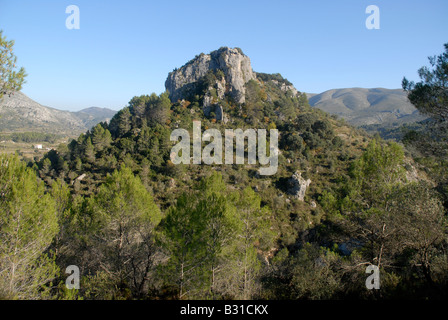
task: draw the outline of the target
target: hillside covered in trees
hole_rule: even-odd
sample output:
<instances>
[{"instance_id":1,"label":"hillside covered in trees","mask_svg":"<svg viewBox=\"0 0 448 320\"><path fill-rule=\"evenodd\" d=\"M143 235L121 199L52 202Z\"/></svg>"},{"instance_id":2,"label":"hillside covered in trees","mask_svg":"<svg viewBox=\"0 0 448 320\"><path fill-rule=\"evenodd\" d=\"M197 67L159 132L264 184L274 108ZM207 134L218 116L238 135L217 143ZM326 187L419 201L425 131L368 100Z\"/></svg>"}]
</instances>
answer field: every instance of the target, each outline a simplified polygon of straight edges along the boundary
<instances>
[{"instance_id":1,"label":"hillside covered in trees","mask_svg":"<svg viewBox=\"0 0 448 320\"><path fill-rule=\"evenodd\" d=\"M0 155L0 275L0 298L39 299L391 299L395 298L432 299L446 298L448 279L448 241L446 213L448 206L446 157L436 153L422 154L415 144L418 133L407 135L407 146L369 135L324 112L309 106L306 96L280 75L253 72L248 57L240 50L223 47L209 54L201 54L168 75L165 93L136 96L107 123L102 122L69 143L49 152L38 162L23 163L16 157ZM179 127L192 132L193 121L201 121L202 130L215 129L224 135L225 129L279 129L278 171L272 176L259 175L258 164L174 164L170 158L171 149L177 142L169 140L171 132ZM379 267L382 288L370 290L366 288L366 268L369 264ZM72 264L80 268L80 289L67 290L65 269ZM446 142L439 139L434 144L441 145Z\"/></svg>"}]
</instances>

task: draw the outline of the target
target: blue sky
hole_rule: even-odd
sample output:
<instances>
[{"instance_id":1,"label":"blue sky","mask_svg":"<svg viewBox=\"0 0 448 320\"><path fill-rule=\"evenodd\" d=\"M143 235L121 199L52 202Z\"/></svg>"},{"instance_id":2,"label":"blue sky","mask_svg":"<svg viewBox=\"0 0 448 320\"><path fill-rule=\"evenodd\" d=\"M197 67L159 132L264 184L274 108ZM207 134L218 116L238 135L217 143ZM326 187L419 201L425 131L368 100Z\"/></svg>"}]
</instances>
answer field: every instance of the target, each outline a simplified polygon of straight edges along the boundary
<instances>
[{"instance_id":1,"label":"blue sky","mask_svg":"<svg viewBox=\"0 0 448 320\"><path fill-rule=\"evenodd\" d=\"M250 57L254 71L269 73L280 73L294 84L299 91L317 93L334 88L357 87L401 88L402 76L418 81L417 68L427 64L427 56L442 53L444 43L448 42L448 0L335 0L305 1L298 0L262 1L243 0L217 1L163 1L37 0L0 0L0 27L8 39L14 39L18 65L24 67L29 75L22 91L40 104L72 111L93 106L120 109L135 95L163 92L167 74L201 52L208 53L222 46L239 47ZM367 5L376 5L380 10L380 30L368 30L364 24L368 16L365 12ZM80 30L66 29L66 6L78 5L80 12Z\"/></svg>"}]
</instances>

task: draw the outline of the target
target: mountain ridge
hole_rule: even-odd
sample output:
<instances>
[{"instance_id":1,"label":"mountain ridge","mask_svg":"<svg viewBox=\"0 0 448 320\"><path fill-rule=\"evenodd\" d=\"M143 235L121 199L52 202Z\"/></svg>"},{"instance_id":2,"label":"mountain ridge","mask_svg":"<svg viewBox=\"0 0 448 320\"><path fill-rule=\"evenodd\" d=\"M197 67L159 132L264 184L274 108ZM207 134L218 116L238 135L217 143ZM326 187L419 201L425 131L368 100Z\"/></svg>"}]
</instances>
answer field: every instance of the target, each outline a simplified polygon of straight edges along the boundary
<instances>
[{"instance_id":1,"label":"mountain ridge","mask_svg":"<svg viewBox=\"0 0 448 320\"><path fill-rule=\"evenodd\" d=\"M92 107L75 112L67 111L45 106L37 102L30 98L22 92L16 92L13 94L2 97L0 101L0 132L16 132L31 131L52 133L76 135L86 131L96 124L103 121L109 121L116 112L112 109Z\"/></svg>"},{"instance_id":2,"label":"mountain ridge","mask_svg":"<svg viewBox=\"0 0 448 320\"><path fill-rule=\"evenodd\" d=\"M402 89L370 88L365 88L356 87L350 88L331 89L318 94L306 94L309 100L309 104L324 111L341 117L351 124L357 126L367 126L376 125L389 126L398 125L420 121L425 119L426 117L420 114L416 108L407 100L407 95Z\"/></svg>"}]
</instances>

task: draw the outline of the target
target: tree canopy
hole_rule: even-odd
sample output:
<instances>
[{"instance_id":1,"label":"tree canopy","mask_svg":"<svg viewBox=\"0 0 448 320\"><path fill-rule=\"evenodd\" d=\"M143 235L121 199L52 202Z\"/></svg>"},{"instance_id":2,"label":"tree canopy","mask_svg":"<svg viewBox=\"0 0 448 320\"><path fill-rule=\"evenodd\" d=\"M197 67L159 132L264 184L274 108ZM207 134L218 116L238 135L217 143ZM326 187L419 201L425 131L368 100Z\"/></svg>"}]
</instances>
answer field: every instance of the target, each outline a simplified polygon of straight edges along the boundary
<instances>
[{"instance_id":1,"label":"tree canopy","mask_svg":"<svg viewBox=\"0 0 448 320\"><path fill-rule=\"evenodd\" d=\"M404 78L402 79L402 86L405 91L407 91L409 100L421 113L426 114L439 121L448 121L448 43L444 44L445 52L437 56L429 57L430 68L426 66L419 68L418 73L421 81L415 83Z\"/></svg>"},{"instance_id":2,"label":"tree canopy","mask_svg":"<svg viewBox=\"0 0 448 320\"><path fill-rule=\"evenodd\" d=\"M14 44L14 40L7 40L6 36L3 35L3 31L0 29L0 98L5 94L10 94L16 91L20 91L25 81L26 73L24 68L22 66L17 72L17 58L13 51Z\"/></svg>"}]
</instances>

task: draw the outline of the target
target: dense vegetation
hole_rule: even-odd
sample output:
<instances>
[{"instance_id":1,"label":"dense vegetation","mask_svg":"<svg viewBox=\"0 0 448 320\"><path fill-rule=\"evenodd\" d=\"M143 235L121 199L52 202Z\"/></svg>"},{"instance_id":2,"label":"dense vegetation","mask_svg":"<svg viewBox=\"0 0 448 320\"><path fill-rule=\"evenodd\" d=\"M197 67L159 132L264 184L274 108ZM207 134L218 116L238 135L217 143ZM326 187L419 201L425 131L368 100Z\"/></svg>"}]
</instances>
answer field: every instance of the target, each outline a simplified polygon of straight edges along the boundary
<instances>
[{"instance_id":1,"label":"dense vegetation","mask_svg":"<svg viewBox=\"0 0 448 320\"><path fill-rule=\"evenodd\" d=\"M39 162L26 164L12 156L0 155L0 298L96 299L315 299L446 298L448 275L448 241L446 211L448 205L447 170L446 157L437 153L416 155L418 150L406 149L400 144L371 137L320 111L309 107L305 95L282 90L281 84L290 84L279 75L260 74L258 80L247 83L246 104L236 105L229 95L219 101L230 120L226 123L216 120L213 113L205 117L201 107L204 95L222 75L219 71L208 73L182 100L171 102L167 93L136 96L108 123L100 123L68 144L51 151ZM274 176L259 176L256 165L174 165L168 157L173 143L168 138L174 128L192 129L192 120L201 120L203 129L215 128L223 132L225 128L278 128L280 133L279 169ZM303 202L290 195L289 178L297 171L311 181ZM80 290L67 290L65 268L70 265L79 266L82 276ZM365 287L367 265L376 265L380 270L381 290L370 290Z\"/></svg>"},{"instance_id":2,"label":"dense vegetation","mask_svg":"<svg viewBox=\"0 0 448 320\"><path fill-rule=\"evenodd\" d=\"M14 142L24 142L29 143L42 142L55 143L57 140L62 138L63 136L56 134L52 133L32 132L13 132L15 133L5 134L0 134L0 140L10 140Z\"/></svg>"}]
</instances>

